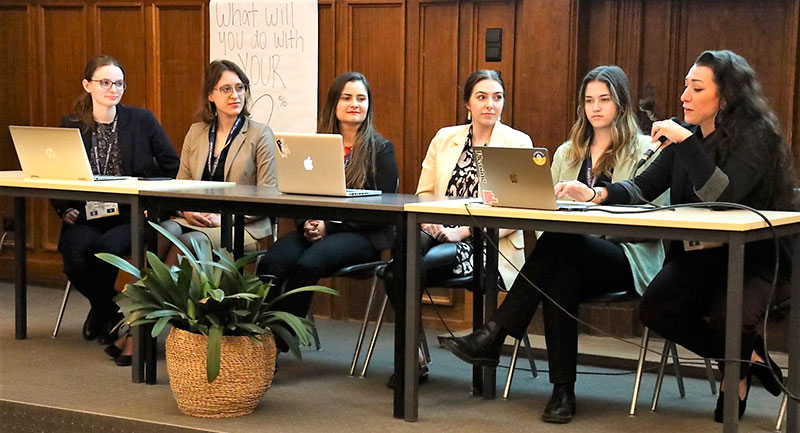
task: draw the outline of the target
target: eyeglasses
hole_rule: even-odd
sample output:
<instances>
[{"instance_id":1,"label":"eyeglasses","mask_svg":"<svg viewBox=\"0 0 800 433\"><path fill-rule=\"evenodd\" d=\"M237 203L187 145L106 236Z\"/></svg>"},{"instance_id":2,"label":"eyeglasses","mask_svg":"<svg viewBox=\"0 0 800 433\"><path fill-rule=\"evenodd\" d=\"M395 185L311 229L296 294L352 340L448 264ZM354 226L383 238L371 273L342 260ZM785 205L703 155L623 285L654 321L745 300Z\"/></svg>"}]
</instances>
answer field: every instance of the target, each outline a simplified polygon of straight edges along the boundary
<instances>
[{"instance_id":1,"label":"eyeglasses","mask_svg":"<svg viewBox=\"0 0 800 433\"><path fill-rule=\"evenodd\" d=\"M236 93L241 95L247 91L248 88L249 87L242 83L240 83L233 85L224 85L213 89L219 91L222 95L226 96L230 96L233 90L235 89Z\"/></svg>"},{"instance_id":2,"label":"eyeglasses","mask_svg":"<svg viewBox=\"0 0 800 433\"><path fill-rule=\"evenodd\" d=\"M100 83L100 87L105 90L111 89L112 83L118 90L125 90L127 86L126 81L122 80L113 81L108 79L94 80L93 78L92 82L96 82Z\"/></svg>"}]
</instances>

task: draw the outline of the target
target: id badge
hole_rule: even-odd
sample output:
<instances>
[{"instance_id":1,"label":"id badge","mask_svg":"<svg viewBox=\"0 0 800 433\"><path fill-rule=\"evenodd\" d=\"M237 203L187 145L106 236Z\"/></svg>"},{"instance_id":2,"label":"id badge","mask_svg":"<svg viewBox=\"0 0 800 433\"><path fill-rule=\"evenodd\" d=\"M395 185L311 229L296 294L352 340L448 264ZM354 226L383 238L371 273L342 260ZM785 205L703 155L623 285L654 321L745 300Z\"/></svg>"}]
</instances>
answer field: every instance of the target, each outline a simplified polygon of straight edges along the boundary
<instances>
[{"instance_id":1,"label":"id badge","mask_svg":"<svg viewBox=\"0 0 800 433\"><path fill-rule=\"evenodd\" d=\"M688 241L684 240L683 242L685 251L690 251L706 249L715 248L720 247L724 245L723 243L715 242Z\"/></svg>"},{"instance_id":2,"label":"id badge","mask_svg":"<svg viewBox=\"0 0 800 433\"><path fill-rule=\"evenodd\" d=\"M115 202L106 202L88 201L86 205L86 219L89 220L119 215L119 205Z\"/></svg>"}]
</instances>

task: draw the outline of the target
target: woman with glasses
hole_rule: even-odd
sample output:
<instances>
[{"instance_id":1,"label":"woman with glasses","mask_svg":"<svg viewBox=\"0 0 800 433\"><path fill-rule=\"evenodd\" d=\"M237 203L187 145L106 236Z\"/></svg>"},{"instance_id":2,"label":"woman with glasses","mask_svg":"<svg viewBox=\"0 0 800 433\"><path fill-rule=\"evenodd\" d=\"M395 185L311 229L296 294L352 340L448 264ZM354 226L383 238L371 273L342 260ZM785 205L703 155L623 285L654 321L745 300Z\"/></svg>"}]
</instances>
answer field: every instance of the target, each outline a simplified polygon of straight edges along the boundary
<instances>
[{"instance_id":1,"label":"woman with glasses","mask_svg":"<svg viewBox=\"0 0 800 433\"><path fill-rule=\"evenodd\" d=\"M87 61L82 82L84 93L76 102L74 112L61 118L60 127L79 128L94 174L143 177L164 176L174 177L178 171L179 159L168 138L151 111L119 104L126 87L123 66L111 56L102 55L93 57ZM109 332L122 317L113 301L117 268L96 258L94 253L107 252L122 256L130 254L131 243L130 230L130 207L109 203L83 202L63 200L52 200L54 207L63 222L58 249L62 253L64 270L71 283L90 301L91 307L84 324L82 334L86 340L98 339L101 344L109 344L115 341L117 332ZM122 338L109 346L109 354L115 357L118 365L130 365L130 356L119 356L126 341ZM92 210L101 209L100 217L92 217Z\"/></svg>"},{"instance_id":2,"label":"woman with glasses","mask_svg":"<svg viewBox=\"0 0 800 433\"><path fill-rule=\"evenodd\" d=\"M203 102L200 112L201 121L190 126L182 147L178 179L233 182L243 185L276 186L276 177L274 163L274 139L270 126L251 120L248 106L250 102L249 79L238 65L228 60L215 60L207 66L204 76L202 98ZM214 247L220 246L220 215L215 213L183 211L182 217L165 222L164 226L183 241L188 246L192 245L191 239L210 241ZM256 250L257 241L271 235L271 224L267 217L246 217L244 238L246 250ZM167 258L168 262L174 262L178 249L172 246Z\"/></svg>"}]
</instances>

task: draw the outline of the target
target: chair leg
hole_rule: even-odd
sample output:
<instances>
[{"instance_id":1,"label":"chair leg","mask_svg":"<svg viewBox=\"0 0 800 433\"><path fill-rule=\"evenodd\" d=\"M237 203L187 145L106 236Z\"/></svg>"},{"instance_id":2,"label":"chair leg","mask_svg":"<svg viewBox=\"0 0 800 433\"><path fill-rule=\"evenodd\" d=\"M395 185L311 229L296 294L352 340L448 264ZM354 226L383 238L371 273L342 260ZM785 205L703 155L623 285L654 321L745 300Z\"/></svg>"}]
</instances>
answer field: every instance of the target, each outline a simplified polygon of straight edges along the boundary
<instances>
[{"instance_id":1,"label":"chair leg","mask_svg":"<svg viewBox=\"0 0 800 433\"><path fill-rule=\"evenodd\" d=\"M656 411L657 406L663 380L664 372L666 365L670 352L670 348L673 343L669 340L665 340L664 347L661 358L659 370L654 391L653 396L651 407L651 411Z\"/></svg>"},{"instance_id":2,"label":"chair leg","mask_svg":"<svg viewBox=\"0 0 800 433\"><path fill-rule=\"evenodd\" d=\"M534 358L532 349L528 335L525 333L523 338L524 348L525 348L533 378L538 378L538 370L536 366Z\"/></svg>"},{"instance_id":3,"label":"chair leg","mask_svg":"<svg viewBox=\"0 0 800 433\"><path fill-rule=\"evenodd\" d=\"M677 352L677 345L673 343L671 349L671 353L673 360L673 365L678 388L679 392L681 398L685 398L685 389L683 380L680 369L680 363L679 358Z\"/></svg>"},{"instance_id":4,"label":"chair leg","mask_svg":"<svg viewBox=\"0 0 800 433\"><path fill-rule=\"evenodd\" d=\"M711 363L708 358L704 358L705 366L706 371L712 395L717 395L717 390L716 381Z\"/></svg>"},{"instance_id":5,"label":"chair leg","mask_svg":"<svg viewBox=\"0 0 800 433\"><path fill-rule=\"evenodd\" d=\"M640 345L640 350L635 379L629 412L629 416L635 416L636 406L637 406L644 364L647 352L647 348L649 341L649 327L644 327L642 339Z\"/></svg>"},{"instance_id":6,"label":"chair leg","mask_svg":"<svg viewBox=\"0 0 800 433\"><path fill-rule=\"evenodd\" d=\"M368 326L370 312L371 312L375 296L377 279L377 274L373 276L372 285L367 304L366 309L356 344L353 357L348 375L353 376L356 368L363 342L367 326Z\"/></svg>"},{"instance_id":7,"label":"chair leg","mask_svg":"<svg viewBox=\"0 0 800 433\"><path fill-rule=\"evenodd\" d=\"M506 381L503 394L503 399L508 399L511 384L515 370L518 354L519 348L522 340L516 339L514 345L513 351L510 362Z\"/></svg>"},{"instance_id":8,"label":"chair leg","mask_svg":"<svg viewBox=\"0 0 800 433\"><path fill-rule=\"evenodd\" d=\"M387 308L388 297L384 295L384 299L382 303L378 318L377 319L374 332L368 348L368 349L361 372L360 377L364 377L370 362L379 333L383 320L384 315Z\"/></svg>"},{"instance_id":9,"label":"chair leg","mask_svg":"<svg viewBox=\"0 0 800 433\"><path fill-rule=\"evenodd\" d=\"M425 365L431 364L431 356L427 341L427 338L424 330L424 326L420 322L420 349L422 353L422 358L424 359Z\"/></svg>"},{"instance_id":10,"label":"chair leg","mask_svg":"<svg viewBox=\"0 0 800 433\"><path fill-rule=\"evenodd\" d=\"M780 432L782 428L783 421L786 415L787 406L788 402L788 396L784 394L776 422L775 428L775 432Z\"/></svg>"},{"instance_id":11,"label":"chair leg","mask_svg":"<svg viewBox=\"0 0 800 433\"><path fill-rule=\"evenodd\" d=\"M63 317L68 300L71 288L71 283L68 279L65 289L60 310L59 313L52 336L54 339L58 334Z\"/></svg>"},{"instance_id":12,"label":"chair leg","mask_svg":"<svg viewBox=\"0 0 800 433\"><path fill-rule=\"evenodd\" d=\"M312 309L309 309L309 311L307 315L307 319L314 325L312 328L312 335L314 339L315 344L315 348L317 351L321 350L321 345L313 313Z\"/></svg>"}]
</instances>

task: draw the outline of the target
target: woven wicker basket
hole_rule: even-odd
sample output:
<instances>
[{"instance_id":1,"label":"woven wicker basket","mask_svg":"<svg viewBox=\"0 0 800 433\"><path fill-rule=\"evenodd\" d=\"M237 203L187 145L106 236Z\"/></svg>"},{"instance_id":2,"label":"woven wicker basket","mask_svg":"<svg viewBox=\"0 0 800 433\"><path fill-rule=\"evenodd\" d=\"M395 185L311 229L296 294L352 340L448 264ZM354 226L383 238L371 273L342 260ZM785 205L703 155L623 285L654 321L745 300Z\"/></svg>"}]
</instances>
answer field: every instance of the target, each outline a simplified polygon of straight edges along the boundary
<instances>
[{"instance_id":1,"label":"woven wicker basket","mask_svg":"<svg viewBox=\"0 0 800 433\"><path fill-rule=\"evenodd\" d=\"M187 415L210 418L221 418L245 415L252 412L270 386L274 376L276 353L276 348L272 334L259 337L264 343L253 342L249 337L235 336L224 336L222 343L220 373L214 382L207 383L206 366L207 336L172 328L166 340L166 360L171 389L181 412Z\"/></svg>"}]
</instances>

